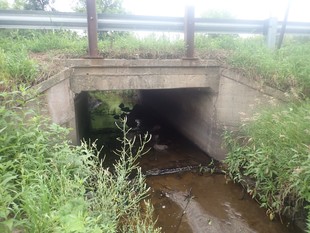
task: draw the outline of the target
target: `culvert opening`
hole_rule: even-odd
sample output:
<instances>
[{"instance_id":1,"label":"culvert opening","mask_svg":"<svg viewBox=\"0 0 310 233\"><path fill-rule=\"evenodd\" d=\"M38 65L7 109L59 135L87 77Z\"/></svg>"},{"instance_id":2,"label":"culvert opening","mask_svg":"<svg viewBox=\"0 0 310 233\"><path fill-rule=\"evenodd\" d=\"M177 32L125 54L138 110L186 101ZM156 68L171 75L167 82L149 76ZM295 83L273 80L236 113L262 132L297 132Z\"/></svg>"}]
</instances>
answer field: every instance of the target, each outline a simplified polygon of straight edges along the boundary
<instances>
[{"instance_id":1,"label":"culvert opening","mask_svg":"<svg viewBox=\"0 0 310 233\"><path fill-rule=\"evenodd\" d=\"M120 130L115 126L115 122L119 122L119 118L127 117L127 126L132 129L132 134L135 135L149 133L152 135L152 141L146 145L150 148L150 152L141 159L140 164L144 170L148 170L158 168L162 169L175 168L180 168L190 166L196 166L209 164L211 160L209 156L201 150L190 140L182 135L183 128L179 131L179 124L186 125L188 117L195 113L192 108L187 102L180 102L180 95L185 92L190 93L197 100L197 96L205 93L198 89L189 91L182 89L181 90L171 89L163 91L161 90L140 90L106 91L83 92L76 97L75 102L77 128L78 140L96 141L98 148L102 148L102 154L106 156L106 159L113 161L114 157L113 150L117 149L120 145L116 138L120 136ZM161 161L158 157L165 157L166 161ZM197 153L189 152L193 147ZM186 119L182 122L183 115ZM199 94L193 94L196 90Z\"/></svg>"}]
</instances>

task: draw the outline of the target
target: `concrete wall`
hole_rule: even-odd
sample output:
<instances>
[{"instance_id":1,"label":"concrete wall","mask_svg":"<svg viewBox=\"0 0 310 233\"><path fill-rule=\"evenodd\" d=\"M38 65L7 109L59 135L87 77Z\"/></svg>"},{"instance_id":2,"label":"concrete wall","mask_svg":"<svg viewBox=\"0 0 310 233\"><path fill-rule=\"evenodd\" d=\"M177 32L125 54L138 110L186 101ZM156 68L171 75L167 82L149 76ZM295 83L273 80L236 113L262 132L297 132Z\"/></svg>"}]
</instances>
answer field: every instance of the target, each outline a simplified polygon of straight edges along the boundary
<instances>
[{"instance_id":1,"label":"concrete wall","mask_svg":"<svg viewBox=\"0 0 310 233\"><path fill-rule=\"evenodd\" d=\"M216 123L216 107L215 105L217 97L217 93L210 88L191 88L189 89L154 90L141 91L141 99L143 104L153 107L160 115L170 122L170 124L204 151L208 153L211 156L219 160L224 159L224 154L221 149L221 142Z\"/></svg>"},{"instance_id":2,"label":"concrete wall","mask_svg":"<svg viewBox=\"0 0 310 233\"><path fill-rule=\"evenodd\" d=\"M71 90L75 93L79 93L83 91L109 90L150 89L188 88L193 87L211 87L216 90L218 86L218 81L219 65L207 61L203 62L178 60L133 60L130 62L127 60L116 60L114 65L110 64L110 60L104 60L94 66L90 66L86 64L83 66L73 67L71 77Z\"/></svg>"},{"instance_id":3,"label":"concrete wall","mask_svg":"<svg viewBox=\"0 0 310 233\"><path fill-rule=\"evenodd\" d=\"M35 88L42 92L44 96L46 103L44 106L44 110L48 112L49 117L51 118L52 122L56 123L60 125L71 129L69 137L73 144L78 144L77 137L75 113L75 107L74 102L75 94L71 91L70 82L70 72L64 71L45 82L36 87Z\"/></svg>"},{"instance_id":4,"label":"concrete wall","mask_svg":"<svg viewBox=\"0 0 310 233\"><path fill-rule=\"evenodd\" d=\"M286 101L287 97L282 92L257 82L246 77L240 74L228 69L221 69L220 81L219 86L218 93L218 97L216 101L216 115L218 127L221 128L225 127L232 130L236 129L240 125L241 121L251 117L262 108L267 106L271 106L276 103Z\"/></svg>"},{"instance_id":5,"label":"concrete wall","mask_svg":"<svg viewBox=\"0 0 310 233\"><path fill-rule=\"evenodd\" d=\"M81 115L85 106L85 98L79 95L83 92L101 90L117 90L140 89L158 89L200 87L211 87L216 89L219 81L218 77L219 67L217 63L212 60L184 60L180 59L174 60L145 60L141 59L137 60L127 60L121 59L117 60L99 59L78 59L74 60L66 60L68 68L35 87L39 92L44 93L46 100L46 106L49 115L53 122L72 129L70 137L73 144L78 144L80 137L87 128L83 123L87 124L85 115Z\"/></svg>"},{"instance_id":6,"label":"concrete wall","mask_svg":"<svg viewBox=\"0 0 310 233\"><path fill-rule=\"evenodd\" d=\"M77 143L78 142L79 143L84 138L82 137L87 137L87 133L89 132L90 128L90 115L88 105L88 94L87 92L83 92L75 96L75 100L74 98L75 112L76 132Z\"/></svg>"},{"instance_id":7,"label":"concrete wall","mask_svg":"<svg viewBox=\"0 0 310 233\"><path fill-rule=\"evenodd\" d=\"M73 67L62 72L37 86L38 90L45 93L46 99L46 105L50 116L54 122L73 129L70 136L73 143L78 144L80 137L87 129L87 97L83 91L104 90L118 90L137 89L141 90L141 102L152 107L164 117L176 128L203 150L216 159L221 160L225 158L226 152L222 145L221 135L224 129L237 129L243 118L250 117L262 106L270 105L277 101L285 101L285 96L281 92L256 82L230 70L222 69L213 62L196 60L192 61L182 60L99 60L81 60L71 61Z\"/></svg>"},{"instance_id":8,"label":"concrete wall","mask_svg":"<svg viewBox=\"0 0 310 233\"><path fill-rule=\"evenodd\" d=\"M279 102L285 101L285 97L283 93L272 88L263 86L258 83L230 70L220 69L218 80L219 80L218 89L214 90L210 88L197 88L181 89L141 91L141 98L144 104L152 107L171 123L177 129L199 147L217 160L223 160L226 156L226 151L223 146L222 135L225 130L237 130L243 120L251 117L263 107Z\"/></svg>"}]
</instances>

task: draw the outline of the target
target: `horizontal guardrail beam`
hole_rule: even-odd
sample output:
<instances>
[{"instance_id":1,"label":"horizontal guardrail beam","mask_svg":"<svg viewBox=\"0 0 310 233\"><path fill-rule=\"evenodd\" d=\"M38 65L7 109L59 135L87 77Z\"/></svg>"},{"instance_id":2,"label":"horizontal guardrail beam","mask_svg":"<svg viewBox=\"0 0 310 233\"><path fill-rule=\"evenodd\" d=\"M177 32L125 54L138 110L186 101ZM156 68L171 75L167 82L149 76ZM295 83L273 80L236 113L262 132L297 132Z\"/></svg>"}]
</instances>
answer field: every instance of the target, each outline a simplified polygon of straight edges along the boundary
<instances>
[{"instance_id":1,"label":"horizontal guardrail beam","mask_svg":"<svg viewBox=\"0 0 310 233\"><path fill-rule=\"evenodd\" d=\"M66 12L67 13L56 12L34 11L28 11L6 10L0 10L0 28L23 29L78 29L87 30L87 19L86 14Z\"/></svg>"},{"instance_id":2,"label":"horizontal guardrail beam","mask_svg":"<svg viewBox=\"0 0 310 233\"><path fill-rule=\"evenodd\" d=\"M76 29L87 30L87 15L82 13L65 12L28 11L0 10L0 28L31 29ZM184 17L165 17L149 16L127 15L118 15L98 14L98 31L159 31L180 32L184 32ZM229 33L237 34L241 33L252 34L264 34L266 31L266 20L249 20L225 19L195 18L195 32L208 33ZM286 33L293 34L310 35L310 23L302 22L287 22ZM277 31L279 34L282 22L278 20Z\"/></svg>"},{"instance_id":3,"label":"horizontal guardrail beam","mask_svg":"<svg viewBox=\"0 0 310 233\"><path fill-rule=\"evenodd\" d=\"M68 12L27 11L7 10L0 10L0 28L21 29L72 29L87 30L87 15L82 13ZM261 34L266 36L266 40L269 47L274 48L276 41L276 36L281 32L282 22L274 18L263 20L220 19L202 18L194 18L194 32L198 33L219 34ZM169 17L130 15L119 15L97 14L97 31L129 31L178 32L183 33L185 28L184 21L184 17ZM285 34L310 35L310 22L287 22Z\"/></svg>"}]
</instances>

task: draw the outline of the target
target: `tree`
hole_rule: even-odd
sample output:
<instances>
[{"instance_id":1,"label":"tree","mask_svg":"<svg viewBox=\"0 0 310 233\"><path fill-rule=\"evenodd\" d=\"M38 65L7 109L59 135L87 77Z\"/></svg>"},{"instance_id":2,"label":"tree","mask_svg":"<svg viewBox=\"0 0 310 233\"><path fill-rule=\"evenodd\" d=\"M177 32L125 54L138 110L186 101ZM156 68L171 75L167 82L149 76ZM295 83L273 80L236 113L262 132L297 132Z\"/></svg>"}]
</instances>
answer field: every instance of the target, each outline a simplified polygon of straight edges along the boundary
<instances>
[{"instance_id":1,"label":"tree","mask_svg":"<svg viewBox=\"0 0 310 233\"><path fill-rule=\"evenodd\" d=\"M96 0L96 7L97 13L107 13L118 14L125 13L125 9L122 6L123 0ZM86 1L88 0L78 0L75 7L75 11L81 12L85 12L86 10Z\"/></svg>"},{"instance_id":2,"label":"tree","mask_svg":"<svg viewBox=\"0 0 310 233\"><path fill-rule=\"evenodd\" d=\"M125 10L122 5L123 1L124 0L96 0L96 8L97 14L101 13L116 14L124 14ZM99 40L103 40L107 39L111 41L111 47L115 38L115 37L128 35L128 32L114 32L102 31L98 33L98 36ZM86 1L88 0L78 0L76 1L76 5L74 8L75 11L82 12L86 12Z\"/></svg>"},{"instance_id":3,"label":"tree","mask_svg":"<svg viewBox=\"0 0 310 233\"><path fill-rule=\"evenodd\" d=\"M213 9L214 10L209 10L205 12L202 13L201 16L203 18L222 19L234 19L235 17L228 11L219 10ZM222 35L219 34L211 33L208 33L208 37L215 38L217 38ZM239 36L236 34L232 34L230 35L226 35L227 38L227 36L234 37Z\"/></svg>"},{"instance_id":4,"label":"tree","mask_svg":"<svg viewBox=\"0 0 310 233\"><path fill-rule=\"evenodd\" d=\"M0 0L0 9L8 9L9 8L9 4L7 0Z\"/></svg>"},{"instance_id":5,"label":"tree","mask_svg":"<svg viewBox=\"0 0 310 233\"><path fill-rule=\"evenodd\" d=\"M51 5L49 4L54 3L55 0L26 0L25 10L54 10L51 6Z\"/></svg>"},{"instance_id":6,"label":"tree","mask_svg":"<svg viewBox=\"0 0 310 233\"><path fill-rule=\"evenodd\" d=\"M27 10L39 10L48 11L52 11L56 10L50 5L52 4L56 1L54 0L15 0L13 7L14 9Z\"/></svg>"},{"instance_id":7,"label":"tree","mask_svg":"<svg viewBox=\"0 0 310 233\"><path fill-rule=\"evenodd\" d=\"M15 0L13 4L13 7L11 8L18 10L24 10L25 2L25 0Z\"/></svg>"}]
</instances>

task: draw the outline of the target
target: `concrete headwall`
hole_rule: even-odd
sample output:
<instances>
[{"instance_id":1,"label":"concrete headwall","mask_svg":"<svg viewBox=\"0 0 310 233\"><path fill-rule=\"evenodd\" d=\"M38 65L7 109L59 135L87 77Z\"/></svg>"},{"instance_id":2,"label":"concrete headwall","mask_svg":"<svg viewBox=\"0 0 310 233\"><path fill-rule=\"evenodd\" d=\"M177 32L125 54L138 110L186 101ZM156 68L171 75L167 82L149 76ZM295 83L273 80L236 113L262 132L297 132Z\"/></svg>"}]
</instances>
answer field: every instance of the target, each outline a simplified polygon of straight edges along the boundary
<instances>
[{"instance_id":1,"label":"concrete headwall","mask_svg":"<svg viewBox=\"0 0 310 233\"><path fill-rule=\"evenodd\" d=\"M81 93L89 91L104 90L152 89L184 88L195 87L211 87L216 89L218 85L218 77L219 66L214 60L184 60L180 59L158 60L141 60L130 60L120 59L116 60L102 59L77 59L65 61L69 68L34 87L40 92L45 94L46 102L46 107L53 122L72 129L70 138L74 144L78 144L81 138L80 135L87 129L86 116L83 112L85 105L85 95L82 99Z\"/></svg>"},{"instance_id":2,"label":"concrete headwall","mask_svg":"<svg viewBox=\"0 0 310 233\"><path fill-rule=\"evenodd\" d=\"M228 69L222 69L213 62L208 61L158 60L135 60L131 61L125 60L102 60L83 60L71 61L73 66L37 86L37 89L45 94L47 108L50 116L55 123L72 128L71 135L72 143L78 144L81 135L87 130L87 116L87 95L81 94L85 91L102 90L119 90L136 89L141 90L142 103L154 108L161 116L166 118L172 125L208 154L216 159L221 160L225 158L226 152L222 145L221 135L224 129L236 129L240 124L243 117L250 117L263 105L271 104L276 101L285 101L285 95L281 92L260 84Z\"/></svg>"}]
</instances>

